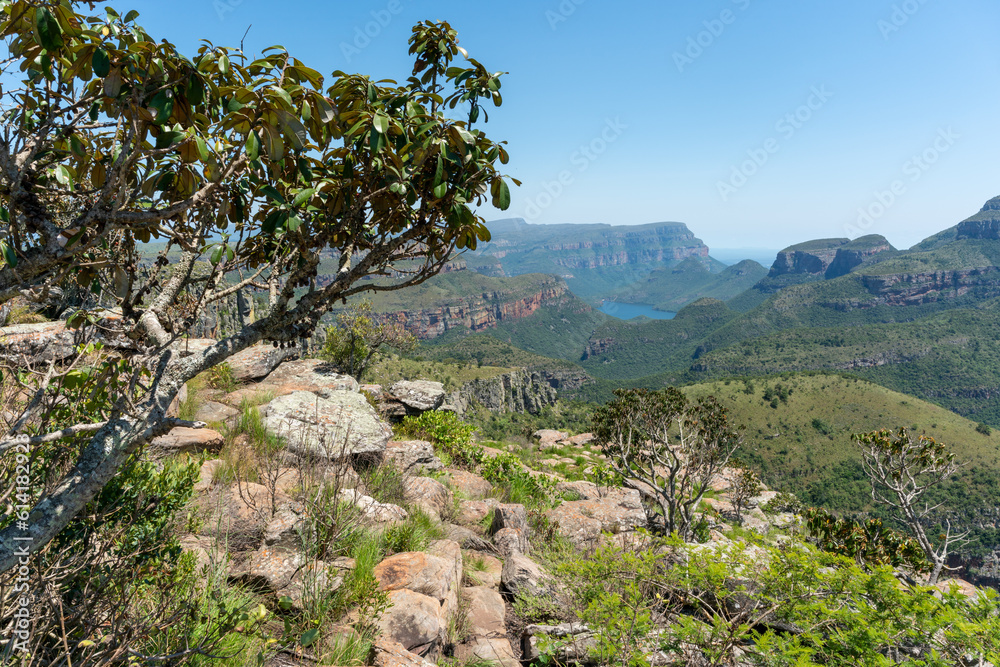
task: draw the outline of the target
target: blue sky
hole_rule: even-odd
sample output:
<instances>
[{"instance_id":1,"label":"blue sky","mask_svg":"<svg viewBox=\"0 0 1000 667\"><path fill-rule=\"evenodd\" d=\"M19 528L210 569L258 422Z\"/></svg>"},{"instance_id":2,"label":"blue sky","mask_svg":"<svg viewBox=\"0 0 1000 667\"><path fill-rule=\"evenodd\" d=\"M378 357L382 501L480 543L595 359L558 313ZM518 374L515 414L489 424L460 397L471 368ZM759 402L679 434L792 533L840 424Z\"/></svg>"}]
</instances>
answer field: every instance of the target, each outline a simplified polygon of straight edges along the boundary
<instances>
[{"instance_id":1,"label":"blue sky","mask_svg":"<svg viewBox=\"0 0 1000 667\"><path fill-rule=\"evenodd\" d=\"M509 174L523 181L507 214L483 210L486 219L519 216L535 223L594 222L621 224L682 220L711 247L779 247L813 238L881 233L898 247L906 247L976 212L986 200L1000 193L1000 39L1000 5L993 0L712 0L692 2L570 0L487 2L396 0L345 3L298 0L176 0L113 4L118 10L138 9L141 23L155 36L168 38L191 54L201 38L236 46L249 25L246 47L251 52L278 43L324 74L339 69L401 80L409 74L406 40L415 21L442 18L458 29L463 46L490 69L509 71L504 84L504 106L491 113L490 135L510 142Z\"/></svg>"}]
</instances>

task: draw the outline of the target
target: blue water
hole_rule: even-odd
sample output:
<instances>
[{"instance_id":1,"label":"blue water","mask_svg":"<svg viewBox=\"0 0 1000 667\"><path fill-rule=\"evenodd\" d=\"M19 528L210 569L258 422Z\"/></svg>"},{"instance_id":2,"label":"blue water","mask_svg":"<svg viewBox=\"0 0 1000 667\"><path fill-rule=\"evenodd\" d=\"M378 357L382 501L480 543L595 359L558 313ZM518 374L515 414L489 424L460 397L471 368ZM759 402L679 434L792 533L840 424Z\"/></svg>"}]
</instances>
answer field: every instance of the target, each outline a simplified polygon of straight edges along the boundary
<instances>
[{"instance_id":1,"label":"blue water","mask_svg":"<svg viewBox=\"0 0 1000 667\"><path fill-rule=\"evenodd\" d=\"M646 304L626 304L609 301L605 301L598 310L603 313L624 320L629 320L643 315L652 319L663 320L673 319L676 313L672 312L656 310L651 306Z\"/></svg>"}]
</instances>

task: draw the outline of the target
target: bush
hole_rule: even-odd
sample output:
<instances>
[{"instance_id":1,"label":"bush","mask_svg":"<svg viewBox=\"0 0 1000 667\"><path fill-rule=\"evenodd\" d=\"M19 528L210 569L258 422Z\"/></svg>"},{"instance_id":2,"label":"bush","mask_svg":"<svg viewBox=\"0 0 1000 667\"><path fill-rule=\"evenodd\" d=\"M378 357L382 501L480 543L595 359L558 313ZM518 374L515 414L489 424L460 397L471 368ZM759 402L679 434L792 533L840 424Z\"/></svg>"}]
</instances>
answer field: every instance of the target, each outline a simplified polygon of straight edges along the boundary
<instances>
[{"instance_id":1,"label":"bush","mask_svg":"<svg viewBox=\"0 0 1000 667\"><path fill-rule=\"evenodd\" d=\"M482 448L473 443L472 436L475 430L473 426L464 423L453 412L437 411L427 411L418 416L405 418L397 429L401 435L429 441L437 447L440 452L444 452L451 460L452 464L470 468L474 467L483 461L484 455Z\"/></svg>"},{"instance_id":2,"label":"bush","mask_svg":"<svg viewBox=\"0 0 1000 667\"><path fill-rule=\"evenodd\" d=\"M987 436L991 436L992 432L991 427L986 424L981 422L976 427L976 431L981 434Z\"/></svg>"}]
</instances>

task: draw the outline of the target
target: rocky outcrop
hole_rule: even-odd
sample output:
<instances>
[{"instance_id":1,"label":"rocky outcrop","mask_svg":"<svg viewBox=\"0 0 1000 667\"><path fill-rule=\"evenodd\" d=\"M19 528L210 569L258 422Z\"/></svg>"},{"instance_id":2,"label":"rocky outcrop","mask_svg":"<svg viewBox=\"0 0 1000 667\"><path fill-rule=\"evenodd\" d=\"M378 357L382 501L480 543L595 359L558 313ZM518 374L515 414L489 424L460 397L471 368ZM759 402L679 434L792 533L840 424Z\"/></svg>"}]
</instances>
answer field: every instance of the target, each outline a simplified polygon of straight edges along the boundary
<instances>
[{"instance_id":1,"label":"rocky outcrop","mask_svg":"<svg viewBox=\"0 0 1000 667\"><path fill-rule=\"evenodd\" d=\"M823 274L834 261L840 247L849 243L850 239L845 238L816 240L792 246L779 252L769 272L769 277L776 277L789 274Z\"/></svg>"},{"instance_id":2,"label":"rocky outcrop","mask_svg":"<svg viewBox=\"0 0 1000 667\"><path fill-rule=\"evenodd\" d=\"M1000 267L987 267L961 270L920 272L914 273L898 273L882 275L862 275L863 286L877 299L869 303L859 304L861 307L883 305L897 306L916 305L971 295L981 299L992 298L1000 295Z\"/></svg>"},{"instance_id":3,"label":"rocky outcrop","mask_svg":"<svg viewBox=\"0 0 1000 667\"><path fill-rule=\"evenodd\" d=\"M428 309L401 311L379 315L383 321L401 324L419 339L433 339L455 328L477 332L496 327L500 323L527 318L540 308L557 302L568 293L565 283L557 278L549 276L545 278L534 293L524 296L515 296L504 291L485 292L461 298L450 304Z\"/></svg>"},{"instance_id":4,"label":"rocky outcrop","mask_svg":"<svg viewBox=\"0 0 1000 667\"><path fill-rule=\"evenodd\" d=\"M837 249L836 256L825 272L825 278L831 279L845 275L872 258L882 254L894 252L895 248L883 237L879 235L869 235L857 239Z\"/></svg>"},{"instance_id":5,"label":"rocky outcrop","mask_svg":"<svg viewBox=\"0 0 1000 667\"><path fill-rule=\"evenodd\" d=\"M489 378L474 380L465 384L459 391L460 397L467 402L477 402L489 410L495 412L513 412L537 414L546 406L554 404L557 398L557 392L548 382L542 373L521 369L513 372Z\"/></svg>"},{"instance_id":6,"label":"rocky outcrop","mask_svg":"<svg viewBox=\"0 0 1000 667\"><path fill-rule=\"evenodd\" d=\"M310 392L298 391L275 399L263 409L266 413L265 426L270 432L285 439L289 451L300 456L325 458L335 460L359 454L381 454L393 434L389 425L382 421L367 400L358 393L347 391L334 391L326 399Z\"/></svg>"}]
</instances>

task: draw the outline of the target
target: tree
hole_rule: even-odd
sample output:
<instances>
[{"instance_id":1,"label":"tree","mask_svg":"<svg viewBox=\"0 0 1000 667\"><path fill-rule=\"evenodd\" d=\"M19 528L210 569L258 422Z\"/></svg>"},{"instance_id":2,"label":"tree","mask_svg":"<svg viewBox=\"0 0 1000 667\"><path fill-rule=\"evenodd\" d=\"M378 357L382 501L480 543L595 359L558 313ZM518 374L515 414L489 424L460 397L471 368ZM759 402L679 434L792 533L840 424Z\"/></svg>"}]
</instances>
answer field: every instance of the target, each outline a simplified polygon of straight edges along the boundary
<instances>
[{"instance_id":1,"label":"tree","mask_svg":"<svg viewBox=\"0 0 1000 667\"><path fill-rule=\"evenodd\" d=\"M914 536L933 566L929 579L931 585L935 584L946 565L947 558L953 546L964 541L968 533L952 534L950 522L946 520L946 529L936 546L926 533L924 522L939 505L919 507L921 498L927 490L947 480L961 467L943 444L928 436L913 437L904 427L895 432L883 430L853 436L861 449L863 467L871 483L871 494L874 501L897 511Z\"/></svg>"},{"instance_id":2,"label":"tree","mask_svg":"<svg viewBox=\"0 0 1000 667\"><path fill-rule=\"evenodd\" d=\"M1 63L5 80L0 99L3 126L0 147L0 305L19 295L40 304L59 290L77 290L92 297L66 324L79 329L76 342L113 341L114 345L84 347L55 363L7 354L7 366L30 393L0 444L0 456L9 456L24 438L32 446L59 445L68 458L59 475L32 478L28 530L0 522L0 573L17 564L18 536L35 552L45 546L112 479L121 465L149 440L177 424L166 418L167 408L185 381L257 342L290 345L310 334L335 302L362 292L403 289L436 274L456 250L490 238L483 221L471 208L489 199L500 209L509 207L509 188L496 163L507 163L507 151L475 126L488 100L499 107L501 73L492 73L458 46L457 33L446 23L419 23L409 39L414 75L402 84L337 71L324 89L324 77L278 46L255 58L236 49L204 43L193 58L183 57L169 41L155 39L136 23L137 13L86 16L69 3L0 0L0 30L10 53ZM242 289L266 290L269 310L208 349L183 357L175 343L206 306ZM92 389L87 415L66 411L63 422L47 416L71 386ZM321 260L332 256L337 268L321 287L316 279ZM143 242L165 242L154 261L147 261ZM468 59L468 68L451 64L460 53ZM460 119L447 116L462 104Z\"/></svg>"},{"instance_id":3,"label":"tree","mask_svg":"<svg viewBox=\"0 0 1000 667\"><path fill-rule=\"evenodd\" d=\"M635 489L656 502L662 512L665 530L689 539L693 535L694 512L716 474L723 468L740 445L741 435L730 424L724 409L712 396L693 406L676 388L654 391L642 389L615 390L615 400L597 410L593 417L594 434L615 473L621 477L625 486Z\"/></svg>"},{"instance_id":4,"label":"tree","mask_svg":"<svg viewBox=\"0 0 1000 667\"><path fill-rule=\"evenodd\" d=\"M752 498L760 494L763 489L763 485L755 472L747 468L739 468L737 472L728 496L735 512L737 524L743 524L743 511L748 509Z\"/></svg>"},{"instance_id":5,"label":"tree","mask_svg":"<svg viewBox=\"0 0 1000 667\"><path fill-rule=\"evenodd\" d=\"M416 338L397 322L380 322L374 314L371 301L366 299L338 315L337 326L328 328L321 353L323 358L335 364L342 370L360 381L377 353L384 347L390 347L405 352L413 349L416 343Z\"/></svg>"}]
</instances>

